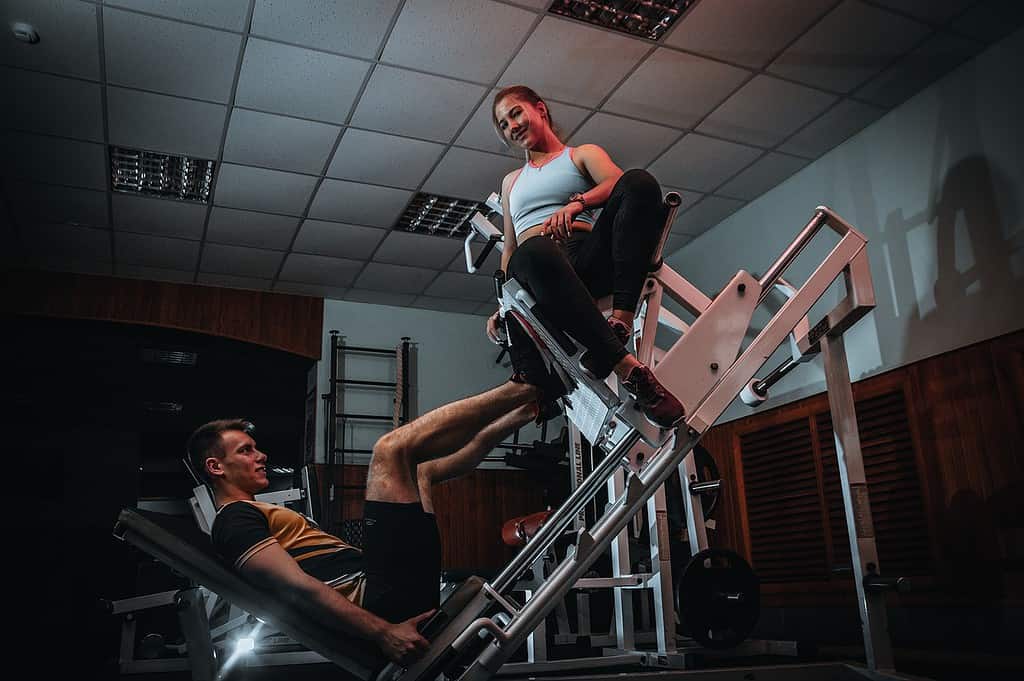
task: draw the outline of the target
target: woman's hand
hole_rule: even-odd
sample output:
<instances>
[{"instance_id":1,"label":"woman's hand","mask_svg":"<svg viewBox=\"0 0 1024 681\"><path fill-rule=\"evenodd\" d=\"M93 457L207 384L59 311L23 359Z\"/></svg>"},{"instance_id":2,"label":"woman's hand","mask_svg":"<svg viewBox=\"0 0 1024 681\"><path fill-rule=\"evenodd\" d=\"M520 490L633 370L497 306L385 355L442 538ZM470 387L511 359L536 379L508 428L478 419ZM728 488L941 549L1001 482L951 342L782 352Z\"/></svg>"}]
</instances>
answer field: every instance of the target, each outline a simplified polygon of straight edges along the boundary
<instances>
[{"instance_id":1,"label":"woman's hand","mask_svg":"<svg viewBox=\"0 0 1024 681\"><path fill-rule=\"evenodd\" d=\"M503 331L500 319L500 310L489 317L486 323L486 332L489 339L495 344L500 345L503 343L502 339Z\"/></svg>"},{"instance_id":2,"label":"woman's hand","mask_svg":"<svg viewBox=\"0 0 1024 681\"><path fill-rule=\"evenodd\" d=\"M549 236L557 241L567 240L572 231L572 225L575 219L583 210L583 205L577 201L573 201L558 210L547 219L543 224L541 234Z\"/></svg>"}]
</instances>

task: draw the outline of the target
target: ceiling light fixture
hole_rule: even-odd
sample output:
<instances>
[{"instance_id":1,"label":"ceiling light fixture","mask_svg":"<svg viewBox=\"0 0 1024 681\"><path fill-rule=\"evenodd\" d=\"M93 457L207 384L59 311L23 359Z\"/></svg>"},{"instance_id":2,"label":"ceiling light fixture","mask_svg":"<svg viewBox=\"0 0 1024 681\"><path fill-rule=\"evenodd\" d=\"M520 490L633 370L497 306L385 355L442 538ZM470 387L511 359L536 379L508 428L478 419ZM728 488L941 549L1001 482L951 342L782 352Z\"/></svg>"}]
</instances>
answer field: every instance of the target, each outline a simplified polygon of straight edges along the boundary
<instances>
[{"instance_id":1,"label":"ceiling light fixture","mask_svg":"<svg viewBox=\"0 0 1024 681\"><path fill-rule=\"evenodd\" d=\"M468 220L481 206L480 202L423 193L418 193L411 201L395 226L396 230L453 238L465 237L469 229Z\"/></svg>"},{"instance_id":2,"label":"ceiling light fixture","mask_svg":"<svg viewBox=\"0 0 1024 681\"><path fill-rule=\"evenodd\" d=\"M37 44L40 40L39 35L35 28L30 24L23 22L14 22L11 27L14 37L18 40L30 44Z\"/></svg>"},{"instance_id":3,"label":"ceiling light fixture","mask_svg":"<svg viewBox=\"0 0 1024 681\"><path fill-rule=\"evenodd\" d=\"M113 191L187 201L207 203L210 198L215 167L215 161L112 146L109 152Z\"/></svg>"},{"instance_id":4,"label":"ceiling light fixture","mask_svg":"<svg viewBox=\"0 0 1024 681\"><path fill-rule=\"evenodd\" d=\"M654 41L660 40L677 19L693 4L693 0L556 0L549 9L550 13Z\"/></svg>"}]
</instances>

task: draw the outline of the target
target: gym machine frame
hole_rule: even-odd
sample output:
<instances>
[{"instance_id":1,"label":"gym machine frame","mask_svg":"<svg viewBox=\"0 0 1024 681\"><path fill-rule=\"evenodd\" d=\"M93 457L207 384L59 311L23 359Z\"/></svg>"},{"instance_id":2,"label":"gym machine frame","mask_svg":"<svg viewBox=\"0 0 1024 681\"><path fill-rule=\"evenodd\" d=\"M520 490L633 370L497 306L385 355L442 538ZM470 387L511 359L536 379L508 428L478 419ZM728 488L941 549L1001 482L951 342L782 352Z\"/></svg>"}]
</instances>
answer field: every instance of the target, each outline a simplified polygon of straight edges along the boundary
<instances>
[{"instance_id":1,"label":"gym machine frame","mask_svg":"<svg viewBox=\"0 0 1024 681\"><path fill-rule=\"evenodd\" d=\"M466 681L482 681L494 675L681 463L686 471L685 483L696 479L692 457L686 456L741 391L764 398L769 387L797 364L820 351L823 357L853 563L869 676L882 677L893 668L883 593L894 580L881 577L842 333L874 307L874 296L864 236L826 206L819 206L806 226L759 280L741 269L712 301L664 264L650 276L641 303L651 310L665 292L697 318L691 325L671 320L686 332L665 353L653 353L655 376L685 405L687 417L676 430L660 430L645 420L627 394L621 399L604 382L586 377L578 364L583 350L561 331L539 318L534 299L517 282L496 276L503 311L521 321L568 386L566 415L588 440L608 453L505 569L434 637L429 655L405 670L389 664L379 679L431 679L454 656L469 652L473 662L456 678ZM522 607L506 597L522 574L544 555L606 481L620 468L630 469L623 490L590 529L579 529L575 546ZM827 225L840 239L801 287L793 287L781 277L814 236ZM777 286L788 298L745 349L741 347L754 311ZM690 543L707 545L699 494L686 483L683 494ZM846 293L837 305L812 326L806 318L811 308L842 275ZM793 357L761 381L753 376L789 335ZM655 450L642 469L633 472L628 455L642 442ZM642 336L652 337L659 317L645 313L640 321ZM490 637L481 652L469 648L489 633ZM487 220L473 216L474 228ZM492 249L499 239L488 237Z\"/></svg>"}]
</instances>

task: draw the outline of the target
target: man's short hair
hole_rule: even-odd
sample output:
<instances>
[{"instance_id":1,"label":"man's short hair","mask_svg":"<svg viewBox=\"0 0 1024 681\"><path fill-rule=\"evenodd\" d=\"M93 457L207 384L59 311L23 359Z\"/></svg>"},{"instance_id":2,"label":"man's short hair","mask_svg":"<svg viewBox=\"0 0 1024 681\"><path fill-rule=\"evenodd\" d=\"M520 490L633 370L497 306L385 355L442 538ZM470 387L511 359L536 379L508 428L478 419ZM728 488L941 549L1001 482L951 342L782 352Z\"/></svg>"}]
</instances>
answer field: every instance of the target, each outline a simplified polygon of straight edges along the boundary
<instances>
[{"instance_id":1,"label":"man's short hair","mask_svg":"<svg viewBox=\"0 0 1024 681\"><path fill-rule=\"evenodd\" d=\"M255 428L252 423L243 419L219 419L204 424L195 430L188 439L186 447L190 464L195 472L204 481L208 483L212 482L206 470L205 462L211 455L219 459L224 455L223 444L221 436L224 431L235 430L251 434Z\"/></svg>"}]
</instances>

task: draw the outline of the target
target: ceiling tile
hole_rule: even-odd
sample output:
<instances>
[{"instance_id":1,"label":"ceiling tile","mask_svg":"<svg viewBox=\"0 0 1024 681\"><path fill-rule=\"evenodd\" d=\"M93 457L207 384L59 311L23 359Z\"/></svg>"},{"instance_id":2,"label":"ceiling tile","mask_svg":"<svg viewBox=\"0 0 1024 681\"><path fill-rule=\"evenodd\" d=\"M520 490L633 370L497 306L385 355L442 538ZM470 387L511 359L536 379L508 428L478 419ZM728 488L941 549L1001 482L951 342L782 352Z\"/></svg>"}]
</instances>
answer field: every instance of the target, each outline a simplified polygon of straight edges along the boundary
<instances>
[{"instance_id":1,"label":"ceiling tile","mask_svg":"<svg viewBox=\"0 0 1024 681\"><path fill-rule=\"evenodd\" d=\"M157 281L163 281L181 283L193 283L195 277L194 270L187 271L143 266L123 263L119 263L116 268L115 276Z\"/></svg>"},{"instance_id":2,"label":"ceiling tile","mask_svg":"<svg viewBox=\"0 0 1024 681\"><path fill-rule=\"evenodd\" d=\"M207 205L160 198L154 198L131 195L114 192L112 196L113 222L114 228L120 231L125 231L201 240L207 209Z\"/></svg>"},{"instance_id":3,"label":"ceiling tile","mask_svg":"<svg viewBox=\"0 0 1024 681\"><path fill-rule=\"evenodd\" d=\"M107 165L106 148L100 144L22 133L0 133L0 171L6 176L46 183L66 185L103 190L107 189ZM74 159L74 163L68 163L69 159Z\"/></svg>"},{"instance_id":4,"label":"ceiling tile","mask_svg":"<svg viewBox=\"0 0 1024 681\"><path fill-rule=\"evenodd\" d=\"M942 24L958 14L976 2L976 0L876 0L877 3L893 9L901 11L934 24Z\"/></svg>"},{"instance_id":5,"label":"ceiling tile","mask_svg":"<svg viewBox=\"0 0 1024 681\"><path fill-rule=\"evenodd\" d=\"M354 260L307 254L289 253L279 276L280 280L300 283L324 285L339 288L349 287L359 272L364 267L364 262Z\"/></svg>"},{"instance_id":6,"label":"ceiling tile","mask_svg":"<svg viewBox=\"0 0 1024 681\"><path fill-rule=\"evenodd\" d=\"M431 296L478 301L484 301L495 298L495 291L493 281L488 277L477 276L467 273L446 271L442 273L423 293Z\"/></svg>"},{"instance_id":7,"label":"ceiling tile","mask_svg":"<svg viewBox=\"0 0 1024 681\"><path fill-rule=\"evenodd\" d=\"M879 118L884 114L886 110L849 99L845 99L802 129L790 138L779 147L780 151L804 156L810 158L817 158Z\"/></svg>"},{"instance_id":8,"label":"ceiling tile","mask_svg":"<svg viewBox=\"0 0 1024 681\"><path fill-rule=\"evenodd\" d=\"M200 261L200 272L206 272L217 273L271 280L276 275L285 254L279 251L207 243L203 249Z\"/></svg>"},{"instance_id":9,"label":"ceiling tile","mask_svg":"<svg viewBox=\"0 0 1024 681\"><path fill-rule=\"evenodd\" d=\"M323 170L330 152L340 132L340 127L311 121L235 108L232 113L224 150L224 161L267 167L280 170L320 175Z\"/></svg>"},{"instance_id":10,"label":"ceiling tile","mask_svg":"<svg viewBox=\"0 0 1024 681\"><path fill-rule=\"evenodd\" d=\"M229 100L241 43L240 35L114 9L105 9L103 15L106 76L108 83L223 103Z\"/></svg>"},{"instance_id":11,"label":"ceiling tile","mask_svg":"<svg viewBox=\"0 0 1024 681\"><path fill-rule=\"evenodd\" d=\"M100 142L104 139L100 85L94 83L13 68L0 67L0 82L4 83L7 97L12 105L0 107L0 127L18 129L47 134Z\"/></svg>"},{"instance_id":12,"label":"ceiling tile","mask_svg":"<svg viewBox=\"0 0 1024 681\"><path fill-rule=\"evenodd\" d=\"M356 288L390 292L419 294L437 275L436 271L428 269L370 262L360 275L355 285Z\"/></svg>"},{"instance_id":13,"label":"ceiling tile","mask_svg":"<svg viewBox=\"0 0 1024 681\"><path fill-rule=\"evenodd\" d=\"M443 142L448 142L464 122L485 91L483 87L448 79L386 66L378 66L371 77L352 118L352 125Z\"/></svg>"},{"instance_id":14,"label":"ceiling tile","mask_svg":"<svg viewBox=\"0 0 1024 681\"><path fill-rule=\"evenodd\" d=\"M655 51L615 92L602 108L607 111L636 117L658 123L680 127L691 127L725 99L742 83L753 74L749 71L699 57L662 48Z\"/></svg>"},{"instance_id":15,"label":"ceiling tile","mask_svg":"<svg viewBox=\"0 0 1024 681\"><path fill-rule=\"evenodd\" d=\"M472 314L476 314L476 309L480 307L479 303L474 301L462 300L425 296L419 296L410 306L414 308L427 309L453 313Z\"/></svg>"},{"instance_id":16,"label":"ceiling tile","mask_svg":"<svg viewBox=\"0 0 1024 681\"><path fill-rule=\"evenodd\" d=\"M475 311L475 314L488 316L492 315L495 311L497 306L495 302L492 301L479 304Z\"/></svg>"},{"instance_id":17,"label":"ceiling tile","mask_svg":"<svg viewBox=\"0 0 1024 681\"><path fill-rule=\"evenodd\" d=\"M117 145L208 159L217 158L225 122L226 106L115 87L107 87L107 95L110 142Z\"/></svg>"},{"instance_id":18,"label":"ceiling tile","mask_svg":"<svg viewBox=\"0 0 1024 681\"><path fill-rule=\"evenodd\" d=\"M570 141L575 145L590 143L601 145L608 153L614 162L623 169L644 168L679 138L681 133L674 129L624 118L604 113L597 113L592 117L575 133Z\"/></svg>"},{"instance_id":19,"label":"ceiling tile","mask_svg":"<svg viewBox=\"0 0 1024 681\"><path fill-rule=\"evenodd\" d=\"M423 185L423 191L440 195L456 197L477 201L483 201L493 192L498 192L503 177L522 163L507 156L460 148L451 147Z\"/></svg>"},{"instance_id":20,"label":"ceiling tile","mask_svg":"<svg viewBox=\"0 0 1024 681\"><path fill-rule=\"evenodd\" d=\"M711 191L763 153L759 150L746 146L691 133L685 136L662 156L650 167L650 171L663 183L671 186L706 192Z\"/></svg>"},{"instance_id":21,"label":"ceiling tile","mask_svg":"<svg viewBox=\"0 0 1024 681\"><path fill-rule=\"evenodd\" d=\"M302 215L317 180L313 177L272 170L227 164L220 167L216 185L214 201L217 205L292 215Z\"/></svg>"},{"instance_id":22,"label":"ceiling tile","mask_svg":"<svg viewBox=\"0 0 1024 681\"><path fill-rule=\"evenodd\" d=\"M894 107L981 51L984 45L975 41L946 33L936 33L912 52L902 58L856 91L855 97L886 107Z\"/></svg>"},{"instance_id":23,"label":"ceiling tile","mask_svg":"<svg viewBox=\"0 0 1024 681\"><path fill-rule=\"evenodd\" d=\"M287 250L298 226L298 218L264 213L239 210L216 206L212 209L207 229L206 240L210 242L279 250Z\"/></svg>"},{"instance_id":24,"label":"ceiling tile","mask_svg":"<svg viewBox=\"0 0 1024 681\"><path fill-rule=\"evenodd\" d=\"M63 223L74 223L104 227L109 224L109 219L106 192L43 184L20 182L12 182L7 185L6 190L7 199L15 217L21 225L28 225L40 222Z\"/></svg>"},{"instance_id":25,"label":"ceiling tile","mask_svg":"<svg viewBox=\"0 0 1024 681\"><path fill-rule=\"evenodd\" d=\"M30 227L23 227L21 231L22 243L27 254L36 258L46 259L51 256L79 258L83 260L109 261L111 257L111 236L108 230L65 224L37 224Z\"/></svg>"},{"instance_id":26,"label":"ceiling tile","mask_svg":"<svg viewBox=\"0 0 1024 681\"><path fill-rule=\"evenodd\" d=\"M179 0L175 2L167 2L167 0L105 0L106 5L123 7L161 16L233 31L244 31L248 8L250 0L219 0L213 3L206 0Z\"/></svg>"},{"instance_id":27,"label":"ceiling tile","mask_svg":"<svg viewBox=\"0 0 1024 681\"><path fill-rule=\"evenodd\" d=\"M356 129L348 128L344 133L327 172L328 177L415 189L421 184L444 150L444 146L436 143Z\"/></svg>"},{"instance_id":28,"label":"ceiling tile","mask_svg":"<svg viewBox=\"0 0 1024 681\"><path fill-rule=\"evenodd\" d=\"M1004 0L983 0L955 19L951 24L952 28L969 36L988 42L995 42L1005 37L1014 31L1024 23L1024 3L1018 2L1008 2Z\"/></svg>"},{"instance_id":29,"label":"ceiling tile","mask_svg":"<svg viewBox=\"0 0 1024 681\"><path fill-rule=\"evenodd\" d=\"M759 159L716 191L723 195L748 200L754 199L786 179L794 173L808 164L809 160L796 156L772 152Z\"/></svg>"},{"instance_id":30,"label":"ceiling tile","mask_svg":"<svg viewBox=\"0 0 1024 681\"><path fill-rule=\"evenodd\" d=\"M320 186L309 212L309 217L361 225L389 228L395 223L413 195L411 191L389 188L331 179L325 179Z\"/></svg>"},{"instance_id":31,"label":"ceiling tile","mask_svg":"<svg viewBox=\"0 0 1024 681\"><path fill-rule=\"evenodd\" d=\"M455 142L459 145L511 156L521 163L525 160L522 150L505 146L495 131L492 121L492 111L493 97L500 91L494 88L480 104ZM556 131L562 139L567 139L585 118L591 114L590 110L563 103L546 100L551 118L555 124Z\"/></svg>"},{"instance_id":32,"label":"ceiling tile","mask_svg":"<svg viewBox=\"0 0 1024 681\"><path fill-rule=\"evenodd\" d=\"M343 299L347 289L335 287L304 283L278 281L274 286L273 290L277 292L323 298L327 298L340 300Z\"/></svg>"},{"instance_id":33,"label":"ceiling tile","mask_svg":"<svg viewBox=\"0 0 1024 681\"><path fill-rule=\"evenodd\" d=\"M543 19L499 80L502 86L524 83L529 85L543 97L549 95L588 106L596 106L650 49L650 44L630 37L601 30L570 21L548 16Z\"/></svg>"},{"instance_id":34,"label":"ceiling tile","mask_svg":"<svg viewBox=\"0 0 1024 681\"><path fill-rule=\"evenodd\" d=\"M773 146L828 108L838 98L833 95L768 76L759 75L745 85L705 119L698 127L697 131L741 142L764 146Z\"/></svg>"},{"instance_id":35,"label":"ceiling tile","mask_svg":"<svg viewBox=\"0 0 1024 681\"><path fill-rule=\"evenodd\" d=\"M118 266L123 263L185 271L194 270L197 262L200 246L200 242L156 236L126 233L117 233L114 240L115 256Z\"/></svg>"},{"instance_id":36,"label":"ceiling tile","mask_svg":"<svg viewBox=\"0 0 1024 681\"><path fill-rule=\"evenodd\" d=\"M247 43L237 89L235 103L241 106L336 123L345 122L370 67L369 63L292 46L279 44L251 38Z\"/></svg>"},{"instance_id":37,"label":"ceiling tile","mask_svg":"<svg viewBox=\"0 0 1024 681\"><path fill-rule=\"evenodd\" d=\"M672 228L672 235L683 235L698 236L717 224L747 203L745 201L715 196L706 196L698 203L677 217Z\"/></svg>"},{"instance_id":38,"label":"ceiling tile","mask_svg":"<svg viewBox=\"0 0 1024 681\"><path fill-rule=\"evenodd\" d=\"M272 280L218 273L200 272L197 277L196 283L206 285L237 289L263 291L271 290Z\"/></svg>"},{"instance_id":39,"label":"ceiling tile","mask_svg":"<svg viewBox=\"0 0 1024 681\"><path fill-rule=\"evenodd\" d=\"M784 51L768 68L770 72L818 87L840 92L848 92L887 66L894 58L910 49L930 32L930 28L921 23L863 3L858 0L846 0Z\"/></svg>"},{"instance_id":40,"label":"ceiling tile","mask_svg":"<svg viewBox=\"0 0 1024 681\"><path fill-rule=\"evenodd\" d=\"M488 0L408 0L403 7L382 54L382 61L457 78L481 82L493 82L521 42L536 17L534 13Z\"/></svg>"},{"instance_id":41,"label":"ceiling tile","mask_svg":"<svg viewBox=\"0 0 1024 681\"><path fill-rule=\"evenodd\" d=\"M443 269L452 259L455 252L462 250L462 240L397 231L391 231L372 257L377 262Z\"/></svg>"},{"instance_id":42,"label":"ceiling tile","mask_svg":"<svg viewBox=\"0 0 1024 681\"><path fill-rule=\"evenodd\" d=\"M5 0L0 6L0 24L7 28L14 22L26 22L34 26L40 35L40 41L35 44L29 44L13 39L9 33L0 42L0 63L31 69L98 80L100 76L99 61L97 9L95 5L84 3L77 0L50 0L44 3L37 0Z\"/></svg>"},{"instance_id":43,"label":"ceiling tile","mask_svg":"<svg viewBox=\"0 0 1024 681\"><path fill-rule=\"evenodd\" d=\"M345 294L345 299L350 301L363 303L404 307L409 306L416 297L416 294L402 293L396 293L377 291L351 289Z\"/></svg>"},{"instance_id":44,"label":"ceiling tile","mask_svg":"<svg viewBox=\"0 0 1024 681\"><path fill-rule=\"evenodd\" d=\"M773 0L769 2L700 2L689 11L665 39L665 44L730 62L759 69L767 64L788 44L835 4L835 0Z\"/></svg>"},{"instance_id":45,"label":"ceiling tile","mask_svg":"<svg viewBox=\"0 0 1024 681\"><path fill-rule=\"evenodd\" d=\"M361 260L368 260L387 232L382 229L315 220L304 220L292 249L297 252L310 253Z\"/></svg>"},{"instance_id":46,"label":"ceiling tile","mask_svg":"<svg viewBox=\"0 0 1024 681\"><path fill-rule=\"evenodd\" d=\"M314 48L374 59L400 0L257 0L253 14L251 33Z\"/></svg>"}]
</instances>

